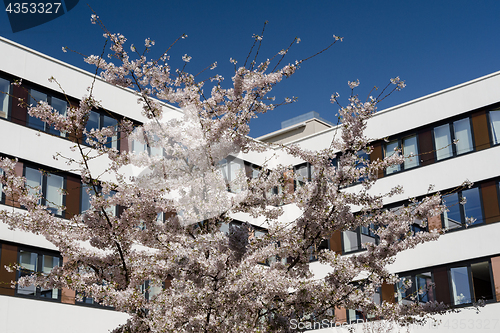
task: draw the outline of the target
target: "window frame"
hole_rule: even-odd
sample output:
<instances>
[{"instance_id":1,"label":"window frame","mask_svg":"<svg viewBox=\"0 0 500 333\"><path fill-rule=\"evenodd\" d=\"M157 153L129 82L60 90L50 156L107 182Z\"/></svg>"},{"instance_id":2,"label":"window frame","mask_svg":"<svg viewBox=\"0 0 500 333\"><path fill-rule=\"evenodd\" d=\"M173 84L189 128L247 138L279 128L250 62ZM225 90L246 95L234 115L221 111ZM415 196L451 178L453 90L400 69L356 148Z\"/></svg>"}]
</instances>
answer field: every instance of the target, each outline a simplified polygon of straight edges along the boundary
<instances>
[{"instance_id":1,"label":"window frame","mask_svg":"<svg viewBox=\"0 0 500 333\"><path fill-rule=\"evenodd\" d=\"M238 187L238 183L234 181L242 181L247 179L246 165L244 160L240 158L229 155L218 162L217 166L221 173L222 173L222 177L226 184L228 192L233 193L239 193L245 189ZM233 171L233 165L237 165L240 166ZM246 177L244 179L239 179L238 176Z\"/></svg>"},{"instance_id":2,"label":"window frame","mask_svg":"<svg viewBox=\"0 0 500 333\"><path fill-rule=\"evenodd\" d=\"M462 230L466 228L474 227L478 226L485 225L485 220L484 203L481 188L481 183L479 185L452 193L448 195L442 196L445 197L453 194L457 194L457 205L459 206L459 210L461 221L460 227L451 228L447 228L445 224L445 214L444 211L441 215L441 226L443 230L446 230L446 232L451 232L457 230ZM473 189L477 189L479 198L481 214L481 220L479 221L476 220L474 223L466 226L466 221L465 206L460 203L463 197L463 192Z\"/></svg>"},{"instance_id":3,"label":"window frame","mask_svg":"<svg viewBox=\"0 0 500 333\"><path fill-rule=\"evenodd\" d=\"M500 145L500 129L498 135L497 134L494 130L491 112L498 112L500 115L500 107L499 107L486 111L487 116L488 128L490 142L492 147L495 146ZM497 136L497 138L495 141L495 136Z\"/></svg>"},{"instance_id":4,"label":"window frame","mask_svg":"<svg viewBox=\"0 0 500 333\"><path fill-rule=\"evenodd\" d=\"M4 110L0 109L0 119L10 120L11 115L12 101L11 94L12 96L13 88L11 87L12 83L12 80L2 76L0 76L0 80L4 80L8 82L8 90L4 92L0 92L1 95L5 96L5 98L2 102L8 101L6 103L6 109L8 110ZM1 115L1 113L5 113L5 117Z\"/></svg>"},{"instance_id":5,"label":"window frame","mask_svg":"<svg viewBox=\"0 0 500 333\"><path fill-rule=\"evenodd\" d=\"M349 254L364 251L367 249L362 246L363 243L362 240L362 235L364 235L368 237L371 237L375 240L374 244L378 245L379 243L379 238L373 230L374 226L372 222L368 227L366 226L359 226L354 230L346 230L342 231L341 236L341 240L342 254ZM356 237L357 247L358 248L347 251L345 249L344 233L346 232L352 232L356 234ZM368 228L368 234L364 233L363 234L362 228ZM366 243L368 242L363 242Z\"/></svg>"},{"instance_id":6,"label":"window frame","mask_svg":"<svg viewBox=\"0 0 500 333\"><path fill-rule=\"evenodd\" d=\"M139 140L135 139L131 140L130 151L135 154L139 154L145 152L150 158L157 157L165 157L165 150L161 147L151 146L151 142L159 141L159 139L155 134L156 138L151 136L151 134L149 134L141 127L135 127L134 132L141 130L145 143L141 143ZM141 149L137 148L141 145ZM133 133L136 135L138 133ZM161 154L160 152L161 149Z\"/></svg>"},{"instance_id":7,"label":"window frame","mask_svg":"<svg viewBox=\"0 0 500 333\"><path fill-rule=\"evenodd\" d=\"M105 117L107 117L116 121L115 130L115 135L112 137L108 137L109 142L102 145L109 149L114 148L120 152L120 140L121 138L118 127L119 127L119 117L117 117L113 114L105 110L99 111L93 109L88 112L87 118L85 122L85 129L88 131L95 128L87 128L88 122L92 113L98 114L98 126L97 130L100 130L105 127L110 127L108 126L103 126ZM87 146L92 146L87 143L87 135L83 134L82 137L82 143ZM110 147L106 146L110 143Z\"/></svg>"},{"instance_id":8,"label":"window frame","mask_svg":"<svg viewBox=\"0 0 500 333\"><path fill-rule=\"evenodd\" d=\"M66 133L55 129L50 125L43 121L38 118L30 116L26 109L26 126L35 130L39 131L56 136L61 137L66 137ZM52 100L53 98L62 101L66 104L66 107L63 115L66 115L68 111L69 105L68 101L64 98L61 98L55 95L51 92L45 89L41 89L30 87L28 93L29 106L30 105L36 106L39 101L33 98L33 91L42 94L46 95L46 102L57 111L59 111L54 108ZM34 125L33 120L31 124L29 119L34 119L38 122L42 122L44 128L42 129Z\"/></svg>"},{"instance_id":9,"label":"window frame","mask_svg":"<svg viewBox=\"0 0 500 333\"><path fill-rule=\"evenodd\" d=\"M29 169L35 170L41 174L42 185L40 183L41 189L41 199L40 204L47 206L47 178L51 175L57 176L63 178L63 186L61 195L62 197L62 206L65 207L66 205L67 180L66 176L59 173L55 172L46 171L30 164L23 164L23 177L27 178L26 177L26 171L29 167ZM61 210L61 215L51 210L54 207L47 207L51 213L53 213L55 217L65 218L66 214L66 210Z\"/></svg>"},{"instance_id":10,"label":"window frame","mask_svg":"<svg viewBox=\"0 0 500 333\"><path fill-rule=\"evenodd\" d=\"M80 187L80 195L79 210L79 214L84 214L90 207L85 210L83 210L83 206L84 200L88 196L89 201L89 205L91 200L90 195L92 194L88 194L86 190L89 187L92 192L94 192L92 187L86 184L82 183ZM109 208L114 210L109 214L114 217L118 217L119 210L117 205L114 206ZM102 187L99 185L97 185L98 192L93 194L93 195L97 195L98 194L102 195ZM105 196L109 197L112 196L116 194L116 191L111 191L110 193Z\"/></svg>"},{"instance_id":11,"label":"window frame","mask_svg":"<svg viewBox=\"0 0 500 333\"><path fill-rule=\"evenodd\" d=\"M484 301L486 304L491 303L495 303L496 301L495 283L492 268L491 261L491 257L488 258L476 259L463 262L455 263L448 265L447 271L448 275L448 284L450 296L450 305L453 307L466 307L477 302L476 296L474 288L472 269L471 266L475 264L486 263L488 264L489 275L491 292L492 298ZM455 299L453 287L453 280L451 270L455 268L463 268L464 266L467 270L467 279L469 290L470 298L470 302L455 304Z\"/></svg>"},{"instance_id":12,"label":"window frame","mask_svg":"<svg viewBox=\"0 0 500 333\"><path fill-rule=\"evenodd\" d=\"M398 168L393 171L389 173L387 172L388 168L384 169L384 176L388 176L397 173L416 168L420 166L420 161L418 157L420 155L419 148L419 135L416 133L412 133L396 138L398 139L391 140L383 145L383 153L384 158L388 157L393 155L387 155L387 146L392 143L397 142L397 149L401 150L401 155L406 158L404 154L404 150L406 145L404 144L405 140L415 137L416 144L415 147L417 151L412 158L416 159L417 165L409 167L405 166L405 161L401 164L391 167Z\"/></svg>"},{"instance_id":13,"label":"window frame","mask_svg":"<svg viewBox=\"0 0 500 333\"><path fill-rule=\"evenodd\" d=\"M426 303L436 301L436 292L434 276L433 268L427 268L423 269L420 269L416 271L412 271L405 273L398 273L399 278L405 278L409 277L413 285L409 288L404 290L405 297L400 299L399 290L400 292L400 280L394 284L395 297L395 301L400 304L411 303ZM432 291L433 299L428 299L427 301L423 301L421 296L417 289L417 276L425 274L426 273L430 273L431 279L430 289L427 289L425 295L429 296L429 290ZM412 295L416 295L415 300L407 299L407 297Z\"/></svg>"},{"instance_id":14,"label":"window frame","mask_svg":"<svg viewBox=\"0 0 500 333\"><path fill-rule=\"evenodd\" d=\"M58 252L42 249L22 246L17 248L17 263L21 266L21 253L22 251L31 253L35 253L37 255L36 270L32 271L35 273L43 274L43 256L50 256L54 258L58 258L59 262L58 264L62 266L63 259ZM53 302L61 302L62 294L62 289L47 289L50 290L57 290L57 298L47 297L42 296L42 288L39 286L35 286L35 295L30 295L19 293L19 287L16 283L15 290L15 296L20 297L41 300ZM19 268L16 272L16 281L18 281L21 275Z\"/></svg>"},{"instance_id":15,"label":"window frame","mask_svg":"<svg viewBox=\"0 0 500 333\"><path fill-rule=\"evenodd\" d=\"M305 162L297 165L293 166L293 170L294 180L293 178L294 184L294 191L295 191L306 184L306 183L311 181L312 177L312 173L311 166L309 162ZM305 179L303 182L305 184L300 184L299 177L303 177L298 172L298 170L303 168L305 167L307 176L306 174Z\"/></svg>"},{"instance_id":16,"label":"window frame","mask_svg":"<svg viewBox=\"0 0 500 333\"><path fill-rule=\"evenodd\" d=\"M474 132L471 115L467 115L469 116L463 117L455 118L446 122L436 124L431 127L432 138L432 142L434 151L434 161L437 162L464 155L472 153L476 151L476 147L474 135ZM453 143L456 139L455 130L455 123L464 120L468 118L468 123L470 132L471 144L471 150L465 152L459 153L457 151L457 145ZM436 128L445 126L448 125L449 135L450 135L451 155L443 158L438 158L438 149L443 149L444 147L437 148L436 144L436 140L435 131Z\"/></svg>"}]
</instances>

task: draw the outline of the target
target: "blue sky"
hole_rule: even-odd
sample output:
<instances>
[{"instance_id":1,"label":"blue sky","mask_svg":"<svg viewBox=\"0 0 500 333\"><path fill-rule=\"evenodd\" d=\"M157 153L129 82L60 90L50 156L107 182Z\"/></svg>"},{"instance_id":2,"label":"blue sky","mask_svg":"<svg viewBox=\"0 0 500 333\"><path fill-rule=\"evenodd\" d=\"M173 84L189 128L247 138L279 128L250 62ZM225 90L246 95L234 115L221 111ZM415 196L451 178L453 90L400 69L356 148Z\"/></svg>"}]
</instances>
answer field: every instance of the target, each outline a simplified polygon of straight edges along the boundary
<instances>
[{"instance_id":1,"label":"blue sky","mask_svg":"<svg viewBox=\"0 0 500 333\"><path fill-rule=\"evenodd\" d=\"M100 54L104 44L101 30L95 25L90 24L90 11L86 2L96 11L110 31L123 33L132 44L141 45L147 36L156 41L154 55L159 54L184 32L189 37L176 45L170 54L174 64L181 64L180 58L186 53L193 57L187 69L195 72L215 61L219 64L218 72L229 80L233 66L228 62L231 57L243 62L252 44L252 34L259 34L265 21L269 21L260 54L267 58L284 48L296 37L301 37L301 43L296 45L287 56L289 62L309 56L331 43L333 34L344 37L344 41L335 45L327 52L303 64L297 73L277 86L274 94L279 98L297 96L298 102L277 109L251 122L251 136L255 137L280 129L283 121L310 111L317 111L325 119L336 122L337 107L328 102L333 91L341 94L340 102L345 102L350 92L346 81L358 79L362 82L357 92L364 98L374 86L383 87L391 77L399 76L406 81L407 87L381 104L380 109L411 100L490 73L500 70L500 1L382 1L202 1L168 1L84 0L68 13L52 21L25 31L12 33L6 13L0 13L0 35L21 44L84 69L91 70L78 55L61 52L62 45L86 54Z\"/></svg>"}]
</instances>

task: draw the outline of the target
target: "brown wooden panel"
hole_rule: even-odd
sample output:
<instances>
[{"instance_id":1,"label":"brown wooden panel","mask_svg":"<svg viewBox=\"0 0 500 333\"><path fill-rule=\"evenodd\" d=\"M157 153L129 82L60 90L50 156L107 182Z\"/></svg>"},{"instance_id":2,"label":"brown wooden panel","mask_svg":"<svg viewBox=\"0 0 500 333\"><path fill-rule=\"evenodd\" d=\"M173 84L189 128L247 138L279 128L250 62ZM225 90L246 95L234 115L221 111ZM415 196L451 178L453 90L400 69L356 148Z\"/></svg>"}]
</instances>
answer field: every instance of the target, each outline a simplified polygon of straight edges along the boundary
<instances>
[{"instance_id":1,"label":"brown wooden panel","mask_svg":"<svg viewBox=\"0 0 500 333\"><path fill-rule=\"evenodd\" d=\"M120 139L119 140L119 144L120 152L128 152L129 150L129 141L127 133L120 131L119 134Z\"/></svg>"},{"instance_id":2,"label":"brown wooden panel","mask_svg":"<svg viewBox=\"0 0 500 333\"><path fill-rule=\"evenodd\" d=\"M61 302L63 303L70 304L75 304L76 297L76 293L75 291L68 288L62 288ZM63 259L63 263L65 263L67 262L67 258L65 256Z\"/></svg>"},{"instance_id":3,"label":"brown wooden panel","mask_svg":"<svg viewBox=\"0 0 500 333\"><path fill-rule=\"evenodd\" d=\"M392 284L383 283L381 289L381 291L382 301L386 301L391 303L395 303L395 292L394 285Z\"/></svg>"},{"instance_id":4,"label":"brown wooden panel","mask_svg":"<svg viewBox=\"0 0 500 333\"><path fill-rule=\"evenodd\" d=\"M427 221L428 225L428 230L431 231L435 229L437 229L439 233L441 231L442 227L441 215L435 215L437 216L429 217Z\"/></svg>"},{"instance_id":5,"label":"brown wooden panel","mask_svg":"<svg viewBox=\"0 0 500 333\"><path fill-rule=\"evenodd\" d=\"M66 198L66 212L65 217L69 219L76 215L80 213L80 199L81 187L82 185L79 177L74 176L66 176L66 189L67 193Z\"/></svg>"},{"instance_id":6,"label":"brown wooden panel","mask_svg":"<svg viewBox=\"0 0 500 333\"><path fill-rule=\"evenodd\" d=\"M347 321L347 313L345 308L340 307L336 307L334 313L335 317L335 321L338 323L346 323Z\"/></svg>"},{"instance_id":7,"label":"brown wooden panel","mask_svg":"<svg viewBox=\"0 0 500 333\"><path fill-rule=\"evenodd\" d=\"M484 212L484 219L487 224L496 222L500 221L500 210L498 202L497 189L497 185L495 181L490 181L481 185L481 190Z\"/></svg>"},{"instance_id":8,"label":"brown wooden panel","mask_svg":"<svg viewBox=\"0 0 500 333\"><path fill-rule=\"evenodd\" d=\"M13 196L6 196L5 200L5 204L11 206L18 207L19 209L20 205L17 196L11 197ZM23 176L23 163L21 162L17 162L15 166L15 172L16 176Z\"/></svg>"},{"instance_id":9,"label":"brown wooden panel","mask_svg":"<svg viewBox=\"0 0 500 333\"><path fill-rule=\"evenodd\" d=\"M477 151L485 149L490 147L490 143L488 127L488 123L487 116L485 110L480 112L476 113L471 116L475 145Z\"/></svg>"},{"instance_id":10,"label":"brown wooden panel","mask_svg":"<svg viewBox=\"0 0 500 333\"><path fill-rule=\"evenodd\" d=\"M164 282L165 288L166 289L171 287L171 282L173 279L173 277L169 275L168 274L166 281Z\"/></svg>"},{"instance_id":11,"label":"brown wooden panel","mask_svg":"<svg viewBox=\"0 0 500 333\"><path fill-rule=\"evenodd\" d=\"M495 288L496 301L499 302L500 300L500 256L495 257L491 258L491 263L493 275L494 284Z\"/></svg>"},{"instance_id":12,"label":"brown wooden panel","mask_svg":"<svg viewBox=\"0 0 500 333\"><path fill-rule=\"evenodd\" d=\"M438 302L442 302L448 305L451 303L449 286L448 273L447 269L443 267L444 268L438 268L434 269L434 277L435 289L436 299Z\"/></svg>"},{"instance_id":13,"label":"brown wooden panel","mask_svg":"<svg viewBox=\"0 0 500 333\"><path fill-rule=\"evenodd\" d=\"M432 136L432 129L426 129L419 132L418 135L418 147L419 151L420 163L423 166L428 165L434 163L434 148Z\"/></svg>"},{"instance_id":14,"label":"brown wooden panel","mask_svg":"<svg viewBox=\"0 0 500 333\"><path fill-rule=\"evenodd\" d=\"M17 247L9 245L3 244L1 246L0 271L0 294L5 295L14 296L15 292L11 285L11 281L16 281L16 271L9 272L5 269L5 265L8 265L17 263Z\"/></svg>"},{"instance_id":15,"label":"brown wooden panel","mask_svg":"<svg viewBox=\"0 0 500 333\"><path fill-rule=\"evenodd\" d=\"M339 254L342 254L341 234L341 231L336 230L332 235L330 239L330 250L331 250Z\"/></svg>"},{"instance_id":16,"label":"brown wooden panel","mask_svg":"<svg viewBox=\"0 0 500 333\"><path fill-rule=\"evenodd\" d=\"M383 160L384 157L383 152L382 142L377 142L372 145L373 149L372 153L370 155L370 160L373 161L379 160ZM384 175L384 170L379 170L378 173L378 178L382 178Z\"/></svg>"},{"instance_id":17,"label":"brown wooden panel","mask_svg":"<svg viewBox=\"0 0 500 333\"><path fill-rule=\"evenodd\" d=\"M27 110L26 105L28 102L28 93L24 87L20 86L15 86L14 84L13 88L12 93L15 98L12 98L11 121L17 124L26 125L27 119ZM19 99L23 99L23 102L20 102Z\"/></svg>"}]
</instances>

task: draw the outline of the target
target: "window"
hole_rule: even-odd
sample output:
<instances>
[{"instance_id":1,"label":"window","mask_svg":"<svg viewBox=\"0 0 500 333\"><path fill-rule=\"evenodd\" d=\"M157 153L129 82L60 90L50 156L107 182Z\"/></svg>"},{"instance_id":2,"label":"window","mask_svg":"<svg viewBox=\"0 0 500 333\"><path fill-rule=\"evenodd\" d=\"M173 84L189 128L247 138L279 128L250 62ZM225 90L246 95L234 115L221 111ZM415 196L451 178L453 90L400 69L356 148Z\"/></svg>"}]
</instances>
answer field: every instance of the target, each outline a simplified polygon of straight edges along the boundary
<instances>
[{"instance_id":1,"label":"window","mask_svg":"<svg viewBox=\"0 0 500 333\"><path fill-rule=\"evenodd\" d=\"M443 204L446 205L447 209L443 214L443 226L447 229L454 229L464 227L468 223L472 225L484 223L481 203L481 198L479 188L476 187L447 195L443 197ZM470 223L470 217L475 219L474 223Z\"/></svg>"},{"instance_id":2,"label":"window","mask_svg":"<svg viewBox=\"0 0 500 333\"><path fill-rule=\"evenodd\" d=\"M497 144L500 143L500 109L496 109L489 112L490 128L491 129L492 137L493 144Z\"/></svg>"},{"instance_id":3,"label":"window","mask_svg":"<svg viewBox=\"0 0 500 333\"><path fill-rule=\"evenodd\" d=\"M386 143L385 152L385 157L389 157L393 155L395 152L395 150L399 148L399 144L398 141L393 141L387 144ZM401 167L400 165L394 165L386 168L386 174L391 174L400 171Z\"/></svg>"},{"instance_id":4,"label":"window","mask_svg":"<svg viewBox=\"0 0 500 333\"><path fill-rule=\"evenodd\" d=\"M403 165L405 169L407 169L415 167L419 165L417 139L416 135L415 135L403 139L402 148L403 155L405 158L404 164Z\"/></svg>"},{"instance_id":5,"label":"window","mask_svg":"<svg viewBox=\"0 0 500 333\"><path fill-rule=\"evenodd\" d=\"M245 161L244 163L245 167L246 175L249 179L253 179L258 178L261 172L261 167L255 164Z\"/></svg>"},{"instance_id":6,"label":"window","mask_svg":"<svg viewBox=\"0 0 500 333\"><path fill-rule=\"evenodd\" d=\"M53 107L54 111L55 111L62 115L66 114L67 105L66 101L46 94L33 89L31 89L30 94L30 104L35 107L38 103L43 101L46 102ZM40 119L35 117L29 116L27 121L27 125L32 128L59 136L65 136L65 134L57 130L52 126L48 125Z\"/></svg>"},{"instance_id":7,"label":"window","mask_svg":"<svg viewBox=\"0 0 500 333\"><path fill-rule=\"evenodd\" d=\"M30 194L35 195L37 192L37 187L41 195L40 204L46 205L48 210L52 213L59 216L63 216L62 208L64 204L64 196L63 191L65 188L65 181L64 177L50 173L43 173L37 169L26 166L24 171L26 179L26 184L30 190Z\"/></svg>"},{"instance_id":8,"label":"window","mask_svg":"<svg viewBox=\"0 0 500 333\"><path fill-rule=\"evenodd\" d=\"M454 267L449 269L451 287L452 303L454 305L468 304L482 300L486 301L494 299L494 296L489 261L482 261L484 262L473 263L468 265L464 265L460 267Z\"/></svg>"},{"instance_id":9,"label":"window","mask_svg":"<svg viewBox=\"0 0 500 333\"><path fill-rule=\"evenodd\" d=\"M10 81L6 80L7 79L0 78L0 118L8 118L9 113L10 87Z\"/></svg>"},{"instance_id":10,"label":"window","mask_svg":"<svg viewBox=\"0 0 500 333\"><path fill-rule=\"evenodd\" d=\"M357 165L356 164L356 169L366 168L369 163L370 159L370 155L364 150L359 150L361 151L356 152L357 157L361 159ZM363 174L358 180L359 182L363 182L366 178Z\"/></svg>"},{"instance_id":11,"label":"window","mask_svg":"<svg viewBox=\"0 0 500 333\"><path fill-rule=\"evenodd\" d=\"M471 131L470 122L469 118L466 118L453 122L454 135L454 139L459 141L456 144L456 154L459 155L473 150L473 145Z\"/></svg>"},{"instance_id":12,"label":"window","mask_svg":"<svg viewBox=\"0 0 500 333\"><path fill-rule=\"evenodd\" d=\"M102 129L106 127L111 127L115 133L112 137L108 137L106 143L103 145L108 148L113 148L118 149L118 138L117 134L118 128L118 121L110 116L99 113L95 111L91 110L89 113L87 121L85 128L88 133L93 129L98 129L98 130ZM97 143L96 140L91 139L87 136L84 137L84 142L87 143L87 139L94 143Z\"/></svg>"},{"instance_id":13,"label":"window","mask_svg":"<svg viewBox=\"0 0 500 333\"><path fill-rule=\"evenodd\" d=\"M400 280L395 284L397 301L400 303L407 304L415 302L424 303L431 301L435 301L435 294L433 286L433 280L431 271L410 275L400 277Z\"/></svg>"},{"instance_id":14,"label":"window","mask_svg":"<svg viewBox=\"0 0 500 333\"><path fill-rule=\"evenodd\" d=\"M144 283L139 286L139 289L144 296L146 300L150 301L154 299L163 289L165 284L161 283L156 283L150 280L146 280Z\"/></svg>"},{"instance_id":15,"label":"window","mask_svg":"<svg viewBox=\"0 0 500 333\"><path fill-rule=\"evenodd\" d=\"M347 318L346 322L349 323L353 324L351 323L363 322L367 320L371 320L376 319L375 315L368 313L363 313L360 308L355 310L351 309L348 309L346 313L347 314ZM382 302L381 291L381 287L377 287L373 295L371 295L371 301L376 305L380 305ZM360 288L364 289L362 286Z\"/></svg>"},{"instance_id":16,"label":"window","mask_svg":"<svg viewBox=\"0 0 500 333\"><path fill-rule=\"evenodd\" d=\"M441 160L452 156L453 154L451 143L452 143L450 131L449 124L446 124L441 126L434 128L434 140L436 152L436 159Z\"/></svg>"},{"instance_id":17,"label":"window","mask_svg":"<svg viewBox=\"0 0 500 333\"><path fill-rule=\"evenodd\" d=\"M363 243L378 243L378 237L375 233L375 225L372 223L367 226L362 226L357 228L353 231L348 230L342 232L342 245L344 253L352 252L364 249Z\"/></svg>"},{"instance_id":18,"label":"window","mask_svg":"<svg viewBox=\"0 0 500 333\"><path fill-rule=\"evenodd\" d=\"M419 164L418 154L417 137L416 135L412 135L404 138L400 140L395 140L390 142L386 144L385 149L385 157L389 157L393 155L396 149L400 149L405 159L403 165L395 165L391 166L386 169L386 174L391 174L399 171L403 169L409 169L418 166Z\"/></svg>"},{"instance_id":19,"label":"window","mask_svg":"<svg viewBox=\"0 0 500 333\"><path fill-rule=\"evenodd\" d=\"M319 245L315 245L311 247L308 249L309 255L309 260L310 262L318 260L318 253L322 251L323 250L327 250L330 248L329 245L329 240L327 239L323 239L320 243Z\"/></svg>"},{"instance_id":20,"label":"window","mask_svg":"<svg viewBox=\"0 0 500 333\"><path fill-rule=\"evenodd\" d=\"M295 189L297 189L304 185L311 180L311 167L308 163L304 163L294 167L294 183Z\"/></svg>"},{"instance_id":21,"label":"window","mask_svg":"<svg viewBox=\"0 0 500 333\"><path fill-rule=\"evenodd\" d=\"M228 189L230 192L237 193L241 192L246 184L245 169L243 161L231 156L229 156L218 163L223 176L227 184Z\"/></svg>"},{"instance_id":22,"label":"window","mask_svg":"<svg viewBox=\"0 0 500 333\"><path fill-rule=\"evenodd\" d=\"M343 252L346 253L359 250L360 248L360 241L358 235L357 228L355 231L351 231L347 230L342 232L342 242Z\"/></svg>"},{"instance_id":23,"label":"window","mask_svg":"<svg viewBox=\"0 0 500 333\"><path fill-rule=\"evenodd\" d=\"M149 134L142 130L142 128L138 128L133 131L137 134L142 131L143 140L132 140L132 151L135 153L139 153L146 152L150 157L159 156L159 157L163 156L163 148L155 146L155 142L158 142L159 140L158 136ZM140 142L144 140L144 143Z\"/></svg>"},{"instance_id":24,"label":"window","mask_svg":"<svg viewBox=\"0 0 500 333\"><path fill-rule=\"evenodd\" d=\"M455 121L450 124L445 124L434 128L434 141L436 153L436 159L440 160L472 151L473 151L473 145L471 128L469 117ZM458 140L455 145L453 144L454 140Z\"/></svg>"},{"instance_id":25,"label":"window","mask_svg":"<svg viewBox=\"0 0 500 333\"><path fill-rule=\"evenodd\" d=\"M49 274L54 267L59 266L61 260L59 256L24 250L19 250L18 257L18 262L20 266L17 276L18 279L25 276L28 276L34 273L45 274L43 275ZM18 295L30 296L49 299L60 299L60 291L57 289L46 289L32 285L29 286L23 287L17 286L16 291Z\"/></svg>"},{"instance_id":26,"label":"window","mask_svg":"<svg viewBox=\"0 0 500 333\"><path fill-rule=\"evenodd\" d=\"M80 213L83 213L90 209L91 205L91 201L92 197L96 195L93 187L88 185L82 184L81 189L81 194L80 199L81 197L80 208ZM112 206L105 208L106 213L107 213L111 216L117 216L117 206ZM112 191L108 194L103 195L106 199L112 196L117 192ZM98 193L101 193L101 187L97 186Z\"/></svg>"}]
</instances>

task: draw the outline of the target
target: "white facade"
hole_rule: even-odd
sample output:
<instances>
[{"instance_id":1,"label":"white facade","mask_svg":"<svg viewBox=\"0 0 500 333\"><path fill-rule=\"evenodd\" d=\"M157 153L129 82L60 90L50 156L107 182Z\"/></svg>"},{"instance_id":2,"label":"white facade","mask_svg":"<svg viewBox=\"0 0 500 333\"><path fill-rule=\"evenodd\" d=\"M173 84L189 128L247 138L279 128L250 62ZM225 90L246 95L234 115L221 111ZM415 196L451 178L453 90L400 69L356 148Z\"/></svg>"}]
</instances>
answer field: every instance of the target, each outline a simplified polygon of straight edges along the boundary
<instances>
[{"instance_id":1,"label":"white facade","mask_svg":"<svg viewBox=\"0 0 500 333\"><path fill-rule=\"evenodd\" d=\"M429 184L435 184L435 190L444 192L459 186L466 178L475 183L480 200L483 224L447 233L436 242L428 243L400 254L390 269L396 273L416 272L443 268L451 280L451 269L485 261L489 263L493 297L478 315L470 310L444 316L442 326L411 329L417 331L447 332L451 331L472 332L500 330L498 319L500 295L500 260L495 259L500 257L500 222L500 215L495 217L494 211L499 207L498 190L500 179L500 145L492 140L491 113L500 106L500 71L486 76L377 113L368 123L367 135L373 139L383 157L386 142L411 136L419 137L419 148L425 147L424 140L435 141L434 128L468 118L475 147L469 152L438 161L434 152L427 150L418 153L433 154L431 159L423 156L419 166L382 177L372 189L383 194L396 184L404 185L405 193L392 197L384 203L390 206L403 202L410 197L426 195ZM133 91L112 86L88 73L7 40L0 37L0 77L9 80L21 77L28 87L56 94L60 93L57 83L49 83L47 78L54 77L65 90L66 94L76 99L85 96L87 87L95 81L94 93L101 102L104 109L137 122L145 122ZM37 297L20 297L13 289L8 291L5 286L0 291L0 332L19 333L36 331L45 332L106 332L126 320L127 315L107 309L80 304L60 298L47 301ZM69 176L77 177L62 160L52 159L58 151L70 152L72 141L32 129L20 120L14 120L14 108L11 104L7 119L0 119L0 155L18 158L25 166L33 164L64 172ZM6 225L0 224L0 235L2 266L7 258L7 251L36 248L45 251L55 251L55 247L40 236L8 229ZM308 149L317 150L328 147L337 129L325 123L315 127L316 133L307 130L297 134L295 130L306 123L292 127L294 143ZM302 162L275 149L266 153L240 155L241 159L258 165L273 156L270 163L298 165ZM295 205L284 205L283 221L292 221L300 213ZM326 274L326 269L314 261L311 266L318 278ZM164 105L168 117L178 117L182 112L174 107ZM287 128L265 137L265 141L272 141L272 137L287 138ZM246 220L255 225L262 225L264 221L239 214L235 219ZM357 251L345 251L343 243L329 246L350 255ZM95 168L105 168L106 160L96 161ZM0 209L18 209L1 202ZM324 331L341 332L344 328L331 328ZM489 196L494 188L497 194L494 199ZM346 190L356 191L356 185ZM9 275L1 274L0 281Z\"/></svg>"}]
</instances>

